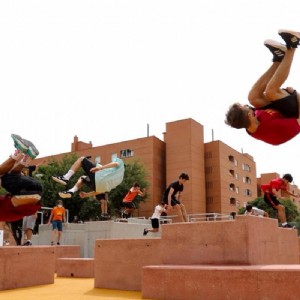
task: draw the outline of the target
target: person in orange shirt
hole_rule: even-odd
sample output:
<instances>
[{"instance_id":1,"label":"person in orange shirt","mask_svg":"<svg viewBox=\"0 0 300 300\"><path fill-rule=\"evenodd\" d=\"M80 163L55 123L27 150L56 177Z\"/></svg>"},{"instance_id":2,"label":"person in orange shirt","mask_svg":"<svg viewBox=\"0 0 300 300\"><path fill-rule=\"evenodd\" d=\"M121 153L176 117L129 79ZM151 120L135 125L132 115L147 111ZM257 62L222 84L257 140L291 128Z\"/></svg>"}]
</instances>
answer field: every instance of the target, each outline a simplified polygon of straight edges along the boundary
<instances>
[{"instance_id":1,"label":"person in orange shirt","mask_svg":"<svg viewBox=\"0 0 300 300\"><path fill-rule=\"evenodd\" d=\"M62 233L63 226L63 222L66 222L66 211L64 207L63 208L63 204L62 200L58 200L57 202L57 206L56 206L52 209L50 217L48 223L49 226L50 222L52 223L51 245L52 247L54 244L54 240L57 235L57 245L60 245L60 241Z\"/></svg>"},{"instance_id":2,"label":"person in orange shirt","mask_svg":"<svg viewBox=\"0 0 300 300\"><path fill-rule=\"evenodd\" d=\"M145 187L142 191L140 188L140 186L138 182L135 182L126 195L123 200L122 203L125 208L123 212L122 217L127 219L127 218L131 217L131 215L133 212L135 208L133 201L138 195L143 197L144 196L145 196L146 191Z\"/></svg>"}]
</instances>

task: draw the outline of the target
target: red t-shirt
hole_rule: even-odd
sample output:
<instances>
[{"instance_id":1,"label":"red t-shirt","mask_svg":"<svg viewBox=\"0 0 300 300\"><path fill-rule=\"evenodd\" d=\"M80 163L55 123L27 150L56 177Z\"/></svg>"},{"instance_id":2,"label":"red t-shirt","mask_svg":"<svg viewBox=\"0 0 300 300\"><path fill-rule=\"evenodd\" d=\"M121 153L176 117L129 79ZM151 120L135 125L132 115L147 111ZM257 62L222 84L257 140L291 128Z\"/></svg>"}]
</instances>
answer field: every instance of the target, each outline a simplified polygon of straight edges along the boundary
<instances>
[{"instance_id":1,"label":"red t-shirt","mask_svg":"<svg viewBox=\"0 0 300 300\"><path fill-rule=\"evenodd\" d=\"M269 109L264 110L255 110L255 115L260 123L255 133L249 133L253 137L257 139L273 145L279 145L288 141L296 136L300 131L300 126L295 118L286 118L279 112L275 110Z\"/></svg>"},{"instance_id":2,"label":"red t-shirt","mask_svg":"<svg viewBox=\"0 0 300 300\"><path fill-rule=\"evenodd\" d=\"M263 192L271 192L269 193L273 194L272 189L279 190L287 191L287 186L281 178L277 178L272 180L271 181L269 184L261 185L261 188Z\"/></svg>"},{"instance_id":3,"label":"red t-shirt","mask_svg":"<svg viewBox=\"0 0 300 300\"><path fill-rule=\"evenodd\" d=\"M17 207L14 207L11 202L11 195L1 195L0 198L0 221L5 222L10 222L22 219L25 216L29 216L35 214L41 207L41 205L39 204L22 205Z\"/></svg>"}]
</instances>

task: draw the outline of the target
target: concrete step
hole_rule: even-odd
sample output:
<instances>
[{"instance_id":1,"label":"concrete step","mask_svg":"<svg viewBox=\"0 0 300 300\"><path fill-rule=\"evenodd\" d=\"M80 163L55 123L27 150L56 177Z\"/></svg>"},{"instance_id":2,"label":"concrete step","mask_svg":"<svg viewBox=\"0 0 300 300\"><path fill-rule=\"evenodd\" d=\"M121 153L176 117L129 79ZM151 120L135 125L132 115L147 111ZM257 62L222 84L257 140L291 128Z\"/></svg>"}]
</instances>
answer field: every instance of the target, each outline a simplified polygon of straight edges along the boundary
<instances>
[{"instance_id":1,"label":"concrete step","mask_svg":"<svg viewBox=\"0 0 300 300\"><path fill-rule=\"evenodd\" d=\"M143 267L142 274L142 297L147 299L166 300L180 300L184 299L195 300L203 299L208 300L237 300L235 299L244 300L298 300L300 296L300 265L266 265L244 266L224 266L192 265L160 265L156 266L149 266Z\"/></svg>"},{"instance_id":2,"label":"concrete step","mask_svg":"<svg viewBox=\"0 0 300 300\"><path fill-rule=\"evenodd\" d=\"M57 276L60 277L67 277L86 278L94 278L94 259L92 258L58 258L57 261Z\"/></svg>"}]
</instances>

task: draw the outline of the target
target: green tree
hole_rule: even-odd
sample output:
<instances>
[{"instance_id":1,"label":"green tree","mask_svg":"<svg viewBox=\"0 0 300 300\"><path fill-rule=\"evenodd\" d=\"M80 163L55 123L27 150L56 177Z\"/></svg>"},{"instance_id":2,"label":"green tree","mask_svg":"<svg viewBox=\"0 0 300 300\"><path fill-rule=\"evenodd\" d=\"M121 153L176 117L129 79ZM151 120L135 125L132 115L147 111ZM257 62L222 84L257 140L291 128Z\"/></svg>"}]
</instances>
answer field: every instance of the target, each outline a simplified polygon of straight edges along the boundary
<instances>
[{"instance_id":1,"label":"green tree","mask_svg":"<svg viewBox=\"0 0 300 300\"><path fill-rule=\"evenodd\" d=\"M79 157L75 154L65 156L59 161L53 159L48 165L40 165L35 175L36 178L42 182L44 189L42 204L45 207L54 207L58 199L59 199L58 192L71 187L75 184L79 177L85 173L82 169L74 176L72 176L66 187L57 183L52 180L51 176L65 174L70 167ZM142 188L148 188L148 183L146 180L146 171L143 165L137 160L125 165L125 173L123 182L109 193L109 199L111 214L115 215L115 210L121 207L122 200L125 195L134 182L137 180ZM81 220L85 221L91 219L95 220L99 218L100 214L100 202L93 198L86 199L81 199L77 192L71 199L63 199L64 205L69 211L69 221L73 220L74 216L78 216ZM146 197L137 197L136 202L137 207L141 201L145 201ZM85 191L89 191L88 187L84 186L82 190Z\"/></svg>"}]
</instances>

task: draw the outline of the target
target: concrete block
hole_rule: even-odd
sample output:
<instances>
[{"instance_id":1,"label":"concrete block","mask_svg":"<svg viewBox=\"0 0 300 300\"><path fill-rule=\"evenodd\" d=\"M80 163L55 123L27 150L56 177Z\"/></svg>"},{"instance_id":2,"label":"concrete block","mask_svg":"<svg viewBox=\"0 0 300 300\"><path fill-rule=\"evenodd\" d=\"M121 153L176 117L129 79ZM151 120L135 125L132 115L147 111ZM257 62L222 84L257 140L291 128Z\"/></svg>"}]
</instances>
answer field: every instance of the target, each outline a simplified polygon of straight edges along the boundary
<instances>
[{"instance_id":1,"label":"concrete block","mask_svg":"<svg viewBox=\"0 0 300 300\"><path fill-rule=\"evenodd\" d=\"M5 247L0 247L0 290L3 290L20 288L54 283L54 273L56 260L55 249L50 246L43 246L21 247L11 246Z\"/></svg>"},{"instance_id":2,"label":"concrete block","mask_svg":"<svg viewBox=\"0 0 300 300\"><path fill-rule=\"evenodd\" d=\"M191 265L187 266L165 265L163 266L148 266L143 268L142 281L142 298L161 300L180 300L184 299L195 300L203 299L210 300L234 300L238 299L243 300L283 300L298 300L300 292L300 265L267 265L245 266L207 266Z\"/></svg>"},{"instance_id":3,"label":"concrete block","mask_svg":"<svg viewBox=\"0 0 300 300\"><path fill-rule=\"evenodd\" d=\"M70 277L89 278L93 278L94 276L94 259L90 258L61 258L57 259L57 276L60 277Z\"/></svg>"}]
</instances>

